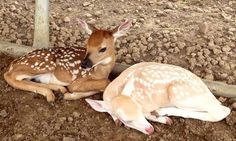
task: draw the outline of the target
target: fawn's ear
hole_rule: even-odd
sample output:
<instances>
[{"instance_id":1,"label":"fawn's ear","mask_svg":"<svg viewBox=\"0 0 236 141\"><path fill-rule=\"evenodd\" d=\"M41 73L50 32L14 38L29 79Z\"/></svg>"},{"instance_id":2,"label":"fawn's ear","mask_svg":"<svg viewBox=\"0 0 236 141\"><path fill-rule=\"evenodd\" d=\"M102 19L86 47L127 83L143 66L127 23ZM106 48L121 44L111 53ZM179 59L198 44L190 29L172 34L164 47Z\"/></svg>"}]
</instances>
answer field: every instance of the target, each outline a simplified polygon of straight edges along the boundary
<instances>
[{"instance_id":1,"label":"fawn's ear","mask_svg":"<svg viewBox=\"0 0 236 141\"><path fill-rule=\"evenodd\" d=\"M128 20L126 20L126 21L122 23L114 29L112 31L114 37L117 38L123 36L132 25L132 21Z\"/></svg>"},{"instance_id":2,"label":"fawn's ear","mask_svg":"<svg viewBox=\"0 0 236 141\"><path fill-rule=\"evenodd\" d=\"M98 30L97 29L96 27L92 25L87 23L84 21L80 19L78 19L78 21L81 27L90 35L91 35L94 30Z\"/></svg>"},{"instance_id":3,"label":"fawn's ear","mask_svg":"<svg viewBox=\"0 0 236 141\"><path fill-rule=\"evenodd\" d=\"M89 99L85 99L85 100L95 111L102 112L107 112L108 110L107 111L108 108L104 101L96 100Z\"/></svg>"}]
</instances>

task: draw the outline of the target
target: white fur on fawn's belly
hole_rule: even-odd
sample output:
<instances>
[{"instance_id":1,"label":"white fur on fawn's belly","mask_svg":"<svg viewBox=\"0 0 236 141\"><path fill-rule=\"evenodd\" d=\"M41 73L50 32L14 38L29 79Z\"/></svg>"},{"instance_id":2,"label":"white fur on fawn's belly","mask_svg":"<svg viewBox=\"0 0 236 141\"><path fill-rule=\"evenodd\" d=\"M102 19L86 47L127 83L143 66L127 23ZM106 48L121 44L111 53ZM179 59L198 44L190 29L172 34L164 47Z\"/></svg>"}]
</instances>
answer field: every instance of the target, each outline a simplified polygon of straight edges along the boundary
<instances>
[{"instance_id":1,"label":"white fur on fawn's belly","mask_svg":"<svg viewBox=\"0 0 236 141\"><path fill-rule=\"evenodd\" d=\"M21 75L18 75L16 76L16 80L20 80L18 81L25 79L29 80L35 77L36 76L23 75L25 74Z\"/></svg>"},{"instance_id":2,"label":"white fur on fawn's belly","mask_svg":"<svg viewBox=\"0 0 236 141\"><path fill-rule=\"evenodd\" d=\"M21 80L25 79L29 80L31 79L35 79L41 83L48 84L54 84L63 86L67 86L70 84L68 83L62 82L57 79L54 74L50 73L46 73L48 74L42 74L33 76L25 75L18 75L16 78L16 80Z\"/></svg>"},{"instance_id":3,"label":"white fur on fawn's belly","mask_svg":"<svg viewBox=\"0 0 236 141\"><path fill-rule=\"evenodd\" d=\"M50 73L46 74L42 74L35 77L35 79L41 82L41 83L50 84L55 84L63 86L67 86L70 84L68 83L62 82L57 79L54 74Z\"/></svg>"}]
</instances>

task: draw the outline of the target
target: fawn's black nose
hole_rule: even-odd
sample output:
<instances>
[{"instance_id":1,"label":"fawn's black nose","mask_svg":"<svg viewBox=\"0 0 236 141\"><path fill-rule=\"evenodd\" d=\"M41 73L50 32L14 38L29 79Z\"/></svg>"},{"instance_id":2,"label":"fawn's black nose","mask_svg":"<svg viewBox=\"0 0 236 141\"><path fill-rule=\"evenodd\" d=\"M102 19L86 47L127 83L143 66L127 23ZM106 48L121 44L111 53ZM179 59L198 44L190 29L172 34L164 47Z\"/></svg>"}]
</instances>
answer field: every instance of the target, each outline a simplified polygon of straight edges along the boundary
<instances>
[{"instance_id":1,"label":"fawn's black nose","mask_svg":"<svg viewBox=\"0 0 236 141\"><path fill-rule=\"evenodd\" d=\"M91 60L87 58L84 58L86 59L82 61L81 66L84 70L85 69L92 68L93 65Z\"/></svg>"}]
</instances>

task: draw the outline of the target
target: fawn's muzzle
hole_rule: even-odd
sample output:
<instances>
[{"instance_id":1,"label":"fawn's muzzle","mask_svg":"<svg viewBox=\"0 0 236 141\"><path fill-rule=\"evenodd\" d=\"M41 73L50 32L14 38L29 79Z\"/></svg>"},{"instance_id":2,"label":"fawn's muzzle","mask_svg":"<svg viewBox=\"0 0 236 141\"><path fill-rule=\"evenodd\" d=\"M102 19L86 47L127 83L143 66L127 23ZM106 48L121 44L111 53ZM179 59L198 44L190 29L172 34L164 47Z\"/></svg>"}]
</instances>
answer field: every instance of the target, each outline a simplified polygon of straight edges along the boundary
<instances>
[{"instance_id":1,"label":"fawn's muzzle","mask_svg":"<svg viewBox=\"0 0 236 141\"><path fill-rule=\"evenodd\" d=\"M87 57L90 55L87 55L85 59L82 61L81 66L83 69L87 69L92 68L93 64L92 61Z\"/></svg>"}]
</instances>

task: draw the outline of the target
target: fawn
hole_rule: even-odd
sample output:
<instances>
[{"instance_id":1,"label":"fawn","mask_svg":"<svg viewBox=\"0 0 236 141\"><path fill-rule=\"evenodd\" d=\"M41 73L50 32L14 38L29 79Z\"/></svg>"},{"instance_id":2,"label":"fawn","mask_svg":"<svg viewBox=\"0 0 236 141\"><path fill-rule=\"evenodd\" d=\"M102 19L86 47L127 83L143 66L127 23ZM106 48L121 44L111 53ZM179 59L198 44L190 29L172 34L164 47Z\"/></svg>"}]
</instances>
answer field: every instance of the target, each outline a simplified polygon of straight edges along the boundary
<instances>
[{"instance_id":1,"label":"fawn","mask_svg":"<svg viewBox=\"0 0 236 141\"><path fill-rule=\"evenodd\" d=\"M51 91L59 91L64 94L64 99L69 100L79 99L79 98L88 96L99 92L104 90L109 83L108 76L115 64L116 59L115 42L117 38L123 36L125 32L129 29L132 24L131 21L126 21L122 23L118 26L112 30L101 30L81 20L78 20L81 26L90 36L88 40L85 48L68 47L66 48L61 47L57 47L46 49L38 49L31 52L14 60L7 71L4 75L4 77L8 84L15 88L28 91L34 92L42 95L46 97L48 102L53 102L55 99L54 93ZM67 91L66 86L71 93L66 93Z\"/></svg>"},{"instance_id":2,"label":"fawn","mask_svg":"<svg viewBox=\"0 0 236 141\"><path fill-rule=\"evenodd\" d=\"M86 99L86 100L94 110L101 112L107 112L110 114L117 125L123 123L127 126L138 130L146 134L151 134L155 131L153 127L146 119L156 122L172 125L172 120L167 116L178 116L187 118L191 118L214 122L219 121L223 119L230 114L230 109L224 106L218 101L199 77L187 70L180 67L166 64L162 64L151 62L143 62L130 67L123 72L113 81L108 85L104 92L103 99L105 101Z\"/></svg>"}]
</instances>

